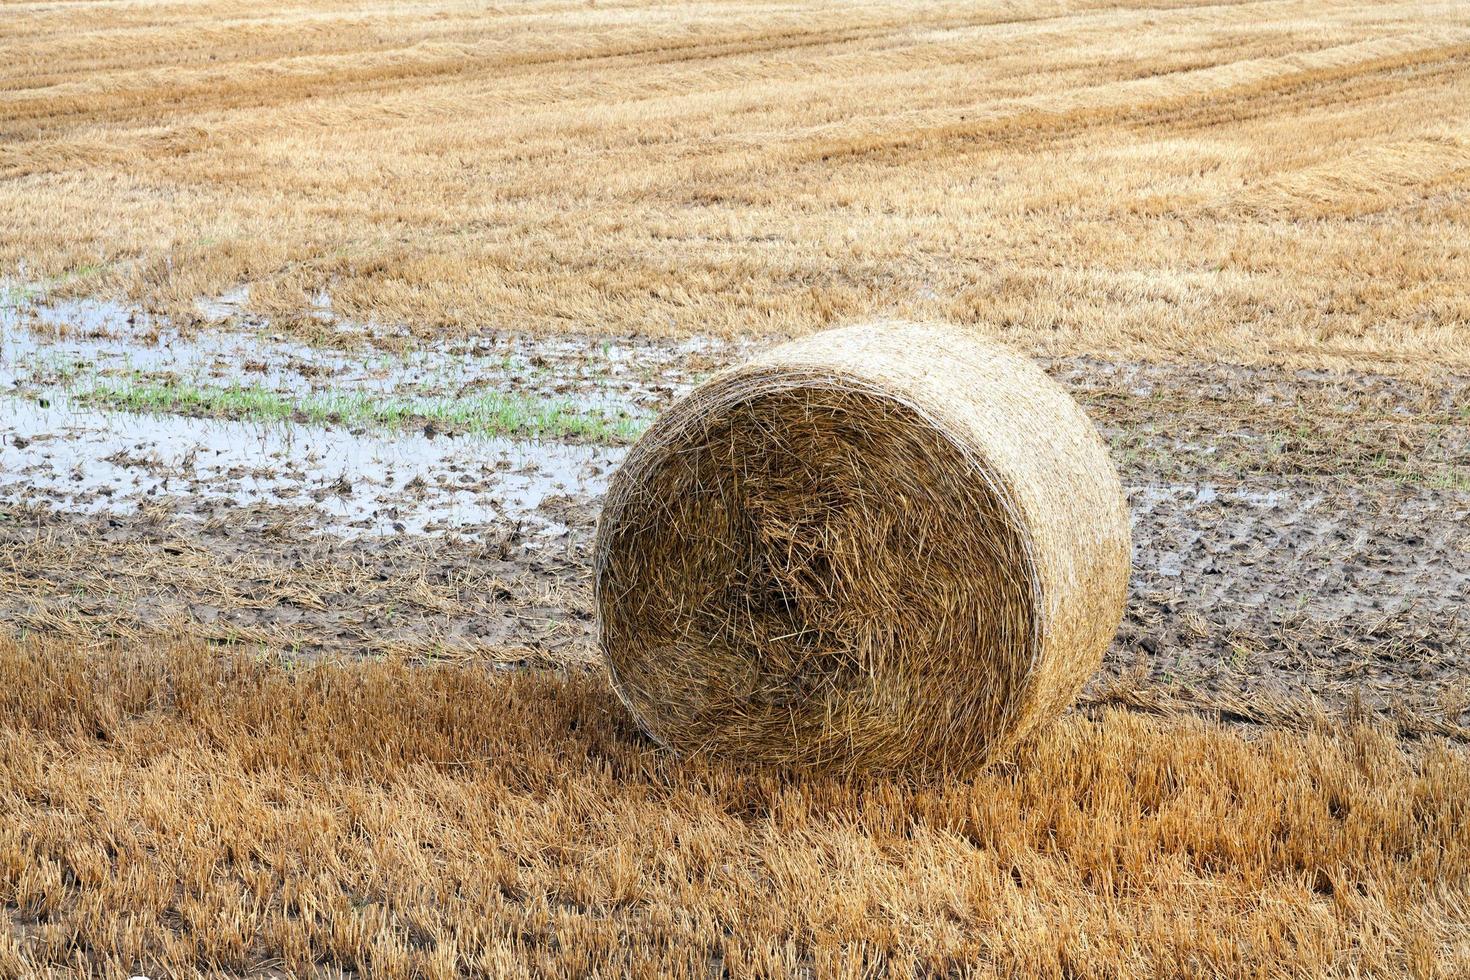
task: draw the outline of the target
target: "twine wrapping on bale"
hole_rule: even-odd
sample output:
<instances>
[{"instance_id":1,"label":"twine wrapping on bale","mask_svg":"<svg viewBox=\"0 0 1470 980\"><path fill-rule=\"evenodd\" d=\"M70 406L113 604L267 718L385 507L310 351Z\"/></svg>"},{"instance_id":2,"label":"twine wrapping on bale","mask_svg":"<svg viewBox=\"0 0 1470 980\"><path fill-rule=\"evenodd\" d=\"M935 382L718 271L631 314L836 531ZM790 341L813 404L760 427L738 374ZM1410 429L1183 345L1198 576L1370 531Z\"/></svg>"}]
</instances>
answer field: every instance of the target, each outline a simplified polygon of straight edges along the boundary
<instances>
[{"instance_id":1,"label":"twine wrapping on bale","mask_svg":"<svg viewBox=\"0 0 1470 980\"><path fill-rule=\"evenodd\" d=\"M1099 435L1078 406L1031 362L948 327L878 322L824 332L780 346L701 385L663 415L635 445L611 484L598 530L594 577L601 641L614 689L647 732L677 752L710 751L755 762L843 771L962 771L985 763L1067 707L1097 665L1121 618L1130 561L1129 521L1120 483Z\"/></svg>"}]
</instances>

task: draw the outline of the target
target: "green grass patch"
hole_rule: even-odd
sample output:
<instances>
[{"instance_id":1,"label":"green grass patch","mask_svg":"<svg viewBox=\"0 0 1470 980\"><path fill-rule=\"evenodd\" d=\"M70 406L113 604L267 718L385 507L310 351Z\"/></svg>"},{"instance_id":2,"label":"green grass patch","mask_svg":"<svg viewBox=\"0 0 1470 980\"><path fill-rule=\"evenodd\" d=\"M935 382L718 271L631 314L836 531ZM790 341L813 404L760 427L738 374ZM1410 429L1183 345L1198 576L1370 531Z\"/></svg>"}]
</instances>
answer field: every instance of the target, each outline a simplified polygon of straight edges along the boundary
<instances>
[{"instance_id":1,"label":"green grass patch","mask_svg":"<svg viewBox=\"0 0 1470 980\"><path fill-rule=\"evenodd\" d=\"M90 387L72 390L72 398L81 403L143 413L171 413L265 422L358 426L399 431L425 427L470 435L534 438L571 438L610 443L629 442L648 426L648 418L520 394L491 392L460 398L382 396L364 392L285 394L257 384L200 385L176 379L115 381L99 378Z\"/></svg>"}]
</instances>

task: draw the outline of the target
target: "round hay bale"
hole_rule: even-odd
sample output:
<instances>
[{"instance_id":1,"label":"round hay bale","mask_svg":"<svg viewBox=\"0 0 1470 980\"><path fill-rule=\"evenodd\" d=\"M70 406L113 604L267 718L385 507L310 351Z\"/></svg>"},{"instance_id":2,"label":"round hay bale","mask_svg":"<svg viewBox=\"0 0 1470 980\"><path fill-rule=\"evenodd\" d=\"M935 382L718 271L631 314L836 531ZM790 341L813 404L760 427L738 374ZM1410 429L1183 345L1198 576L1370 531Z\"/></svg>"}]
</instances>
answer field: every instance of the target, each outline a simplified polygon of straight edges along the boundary
<instances>
[{"instance_id":1,"label":"round hay bale","mask_svg":"<svg viewBox=\"0 0 1470 980\"><path fill-rule=\"evenodd\" d=\"M1099 662L1120 621L1130 564L1129 518L1118 477L1095 429L1072 399L1030 362L949 327L885 322L827 331L785 344L700 386L665 413L633 447L609 488L596 540L595 582L600 638L614 689L647 732L676 751L710 751L761 763L838 770L966 770L982 764L1064 709Z\"/></svg>"}]
</instances>

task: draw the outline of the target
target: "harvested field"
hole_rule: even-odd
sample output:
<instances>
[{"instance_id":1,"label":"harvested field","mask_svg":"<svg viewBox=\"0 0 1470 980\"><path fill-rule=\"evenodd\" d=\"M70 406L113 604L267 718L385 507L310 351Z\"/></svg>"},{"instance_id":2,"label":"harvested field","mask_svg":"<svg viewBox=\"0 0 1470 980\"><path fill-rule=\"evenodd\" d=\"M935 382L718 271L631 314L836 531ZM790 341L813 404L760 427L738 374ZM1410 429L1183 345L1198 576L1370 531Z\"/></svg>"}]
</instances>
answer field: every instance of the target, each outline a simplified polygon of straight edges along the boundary
<instances>
[{"instance_id":1,"label":"harvested field","mask_svg":"<svg viewBox=\"0 0 1470 980\"><path fill-rule=\"evenodd\" d=\"M537 440L452 424L459 400L483 390L649 416L707 371L743 357L745 346L703 341L496 338L384 356L379 345L313 346L228 327L174 336L140 315L88 320L57 304L13 318L0 353L6 411L0 456L0 620L13 639L0 642L0 806L19 817L0 833L0 903L13 924L0 973L274 976L691 973L739 976L946 971L976 975L1455 975L1467 968L1466 889L1459 837L1470 715L1462 618L1470 593L1467 380L1066 357L1042 364L1100 423L1126 487L1136 547L1125 622L1076 713L977 780L946 784L804 782L668 756L640 739L596 672L589 564L605 480L625 447L569 434ZM281 402L350 392L446 407L433 419L262 417L236 402L129 404L94 399L101 388L228 391L245 380Z\"/></svg>"},{"instance_id":2,"label":"harvested field","mask_svg":"<svg viewBox=\"0 0 1470 980\"><path fill-rule=\"evenodd\" d=\"M0 879L12 930L0 933L0 970L35 976L49 966L121 976L140 970L168 976L638 976L945 975L1189 976L1462 975L1469 968L1470 760L1438 743L1407 748L1380 730L1360 726L1248 737L1204 723L1162 722L1115 711L1069 719L975 782L928 785L792 780L697 759L678 763L640 738L600 681L587 675L369 663L298 668L194 648L126 644L95 649L35 641L0 644Z\"/></svg>"},{"instance_id":3,"label":"harvested field","mask_svg":"<svg viewBox=\"0 0 1470 980\"><path fill-rule=\"evenodd\" d=\"M0 977L73 976L1071 976L1470 976L1470 622L1470 14L1463 3L1260 0L1231 3L688 3L417 0L382 6L287 0L61 4L0 0L0 656ZM599 673L590 562L608 479L656 416L714 372L830 323L894 317L945 319L1030 354L1095 420L1122 477L1135 543L1123 623L1074 711L973 779L842 782L669 756L639 736Z\"/></svg>"},{"instance_id":4,"label":"harvested field","mask_svg":"<svg viewBox=\"0 0 1470 980\"><path fill-rule=\"evenodd\" d=\"M618 359L607 361L599 343L503 341L481 355L465 350L458 374L425 360L408 378L348 360L335 348L280 351L249 337L234 337L225 355L194 356L177 340L161 364L116 324L113 339L36 338L0 370L15 385L9 435L0 446L0 620L27 631L77 639L196 636L304 657L388 654L426 659L585 663L594 658L590 585L591 543L609 468L621 460L621 446L492 440L464 433L366 432L339 425L196 418L163 408L147 414L66 407L67 392L140 369L180 385L229 385L253 357L267 369L251 375L285 396L308 389L449 395L467 384L533 396L612 398L641 412L658 412L697 375L743 356L741 348L671 349L666 341L624 341ZM1042 363L1096 419L1117 461L1132 511L1135 555L1127 615L1092 691L1141 705L1166 703L1251 719L1284 718L1365 704L1422 730L1462 733L1470 723L1464 611L1470 604L1470 378L1414 382L1369 374L1063 358ZM68 364L70 382L45 368Z\"/></svg>"},{"instance_id":5,"label":"harvested field","mask_svg":"<svg viewBox=\"0 0 1470 980\"><path fill-rule=\"evenodd\" d=\"M908 316L975 324L1033 352L1374 365L1409 374L1470 365L1466 181L1470 179L1470 18L1460 3L1281 0L1196 4L883 2L864 4L473 3L437 0L367 8L341 2L50 4L10 1L0 45L0 267L23 289L120 296L192 315L197 298L249 293L244 305L302 336L319 331L322 308L355 320L407 324L420 338L491 331L789 334L860 316Z\"/></svg>"}]
</instances>

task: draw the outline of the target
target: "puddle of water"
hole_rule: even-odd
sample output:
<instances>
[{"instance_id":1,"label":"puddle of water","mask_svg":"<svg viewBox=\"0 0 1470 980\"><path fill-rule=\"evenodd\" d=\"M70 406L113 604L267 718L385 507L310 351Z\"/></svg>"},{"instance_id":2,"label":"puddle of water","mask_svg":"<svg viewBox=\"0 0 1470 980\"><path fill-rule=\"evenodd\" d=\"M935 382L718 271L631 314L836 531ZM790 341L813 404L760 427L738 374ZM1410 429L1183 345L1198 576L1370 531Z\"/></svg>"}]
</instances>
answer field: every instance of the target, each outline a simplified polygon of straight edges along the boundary
<instances>
[{"instance_id":1,"label":"puddle of water","mask_svg":"<svg viewBox=\"0 0 1470 980\"><path fill-rule=\"evenodd\" d=\"M322 528L348 537L367 534L430 533L495 522L525 522L534 532L557 533L559 523L538 511L549 497L565 494L580 498L600 496L625 451L621 448L525 442L507 439L453 439L404 434L389 438L304 426L284 426L76 409L63 400L46 404L5 397L0 442L0 494L7 500L45 502L79 512L131 512L150 500L179 494L194 502L246 506L261 504L312 507L322 514Z\"/></svg>"},{"instance_id":2,"label":"puddle of water","mask_svg":"<svg viewBox=\"0 0 1470 980\"><path fill-rule=\"evenodd\" d=\"M0 389L57 383L59 377L132 376L138 373L165 373L192 385L264 387L285 396L347 391L399 398L429 397L447 399L488 391L513 392L608 415L648 416L688 390L698 380L686 367L690 356L735 357L735 347L707 338L691 338L679 343L515 336L499 336L460 342L420 342L402 355L365 348L347 351L319 348L271 334L266 320L254 331L225 327L187 333L139 309L113 302L92 300L22 300L0 308ZM248 301L248 290L242 288L198 304L209 320L224 320L237 315ZM330 298L323 293L314 309L331 318Z\"/></svg>"},{"instance_id":3,"label":"puddle of water","mask_svg":"<svg viewBox=\"0 0 1470 980\"><path fill-rule=\"evenodd\" d=\"M1293 495L1286 491L1278 489L1264 490L1249 490L1244 489L1231 492L1231 497L1258 509L1280 509L1293 501ZM1317 497L1302 504L1302 510L1309 509L1316 502Z\"/></svg>"},{"instance_id":4,"label":"puddle of water","mask_svg":"<svg viewBox=\"0 0 1470 980\"><path fill-rule=\"evenodd\" d=\"M456 342L419 342L405 354L385 352L364 344L349 350L318 348L270 332L268 320L246 316L248 288L200 301L200 315L226 325L191 331L126 304L96 300L62 300L11 288L0 303L0 501L42 502L80 512L126 512L165 496L201 512L258 505L310 507L321 515L320 528L342 534L435 533L461 527L526 522L531 533L564 534L556 507L542 508L550 496L599 499L624 449L474 436L459 439L408 432L352 433L341 428L205 419L85 408L68 398L68 391L84 392L102 379L129 382L149 375L200 388L259 387L293 400L316 394L359 395L441 404L491 393L506 393L616 416L648 417L696 382L687 361L699 354L705 363L736 348L698 337L677 343L576 337L499 336ZM331 297L323 292L313 304L317 314L332 320Z\"/></svg>"},{"instance_id":5,"label":"puddle of water","mask_svg":"<svg viewBox=\"0 0 1470 980\"><path fill-rule=\"evenodd\" d=\"M1135 515L1148 514L1165 502L1177 503L1187 510L1216 502L1241 503L1257 509L1279 509L1298 500L1298 496L1285 489L1269 489L1233 488L1222 491L1209 484L1186 484L1137 485L1126 489L1130 506ZM1310 509L1320 498L1316 496L1301 502L1302 511Z\"/></svg>"},{"instance_id":6,"label":"puddle of water","mask_svg":"<svg viewBox=\"0 0 1470 980\"><path fill-rule=\"evenodd\" d=\"M203 316L212 321L224 320L242 315L248 305L250 292L248 286L242 286L213 298L201 298L196 301L196 307Z\"/></svg>"}]
</instances>

